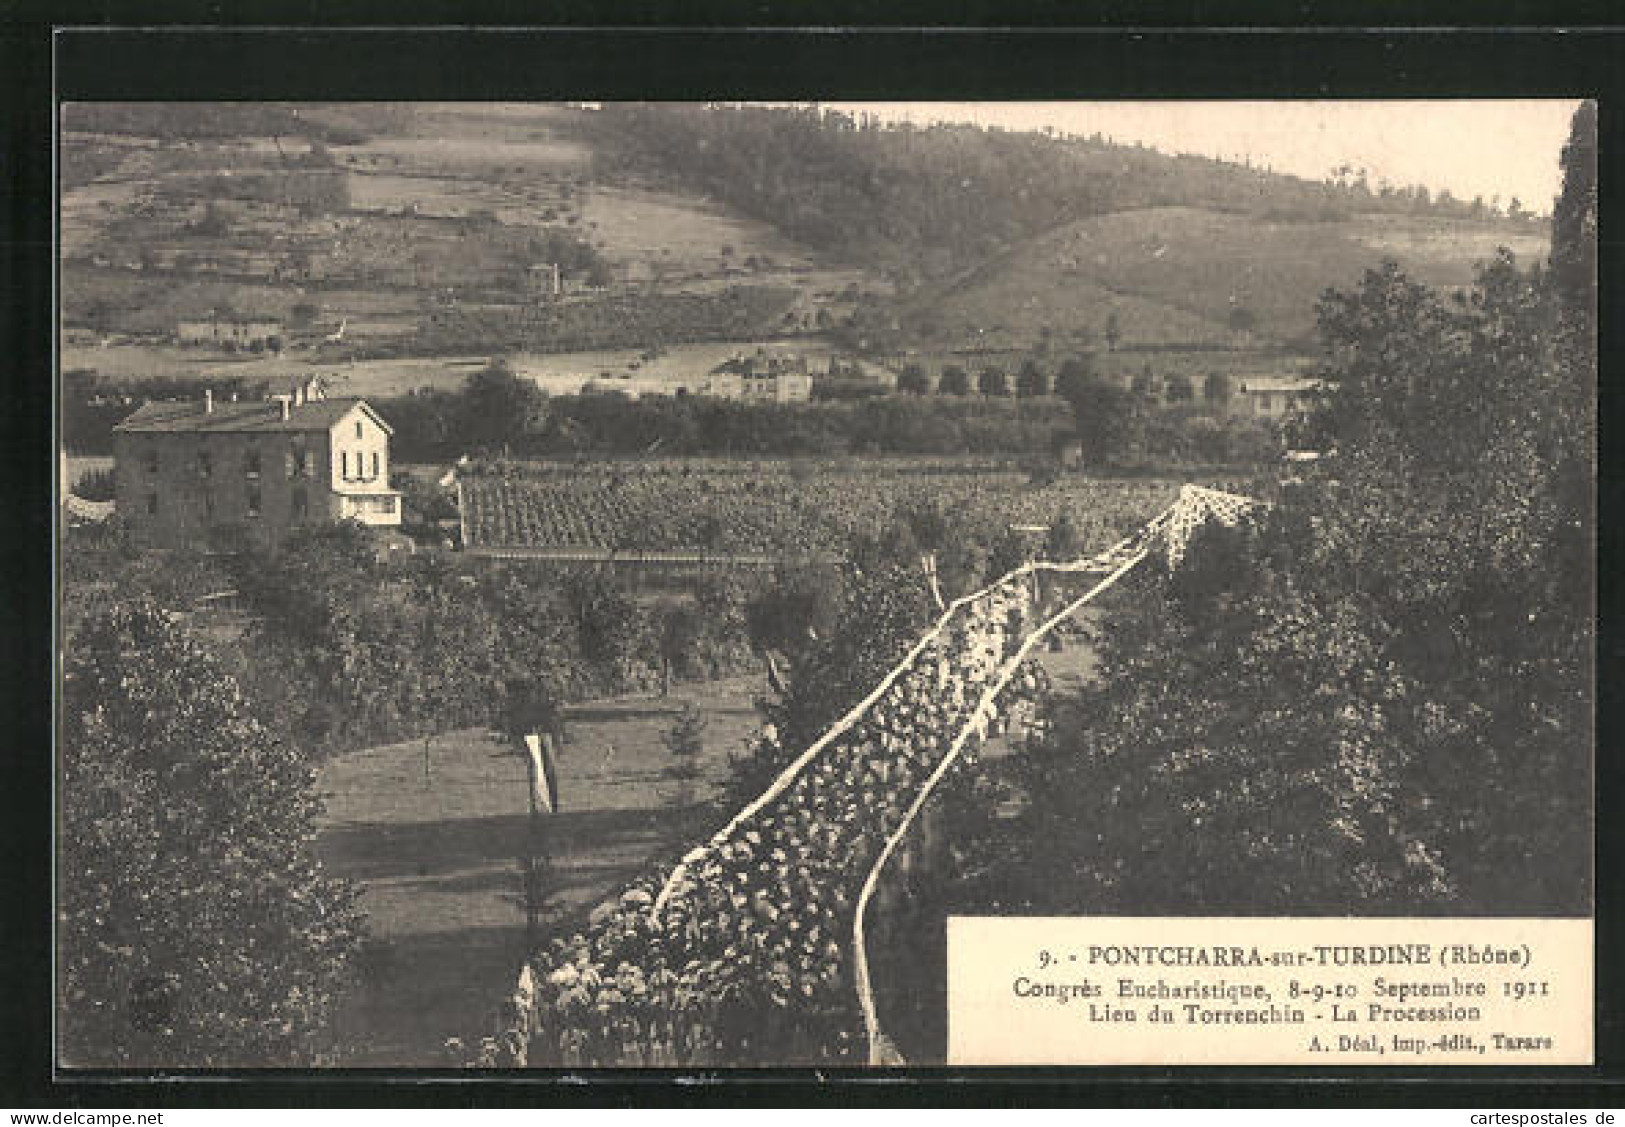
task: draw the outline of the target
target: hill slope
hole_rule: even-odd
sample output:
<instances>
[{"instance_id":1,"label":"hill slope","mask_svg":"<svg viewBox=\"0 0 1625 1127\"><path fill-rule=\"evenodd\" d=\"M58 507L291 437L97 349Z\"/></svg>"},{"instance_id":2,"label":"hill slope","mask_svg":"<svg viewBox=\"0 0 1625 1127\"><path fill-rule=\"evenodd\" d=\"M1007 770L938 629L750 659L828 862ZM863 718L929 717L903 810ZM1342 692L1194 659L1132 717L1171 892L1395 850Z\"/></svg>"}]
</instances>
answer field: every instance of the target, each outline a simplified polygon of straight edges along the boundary
<instances>
[{"instance_id":1,"label":"hill slope","mask_svg":"<svg viewBox=\"0 0 1625 1127\"><path fill-rule=\"evenodd\" d=\"M1522 256L1544 256L1545 238L1488 224L1442 218L1403 218L1365 213L1333 222L1280 222L1206 208L1170 207L1123 211L1069 223L1028 241L966 277L918 293L905 310L905 325L924 337L947 342L1014 348L1043 336L1086 344L1103 340L1113 319L1123 346L1207 345L1221 347L1305 341L1313 332L1315 300L1326 287L1350 287L1384 255L1396 258L1423 281L1442 286L1467 285L1475 265L1507 243Z\"/></svg>"},{"instance_id":2,"label":"hill slope","mask_svg":"<svg viewBox=\"0 0 1625 1127\"><path fill-rule=\"evenodd\" d=\"M1545 253L1541 229L1461 213L1462 205L1306 181L1236 165L1104 142L956 126L890 127L806 109L643 105L589 111L554 105L265 106L74 106L66 113L63 296L64 321L97 334L134 333L160 348L178 320L222 307L289 321L288 345L324 360L477 351L641 348L683 341L817 334L887 354L898 347L1019 352L1043 342L1071 352L1099 346L1109 335L1125 349L1255 349L1299 344L1312 334L1315 297L1391 255L1426 282L1457 286L1501 243L1527 258ZM562 263L563 298L546 301L549 264ZM320 344L340 323L348 327L342 348Z\"/></svg>"}]
</instances>

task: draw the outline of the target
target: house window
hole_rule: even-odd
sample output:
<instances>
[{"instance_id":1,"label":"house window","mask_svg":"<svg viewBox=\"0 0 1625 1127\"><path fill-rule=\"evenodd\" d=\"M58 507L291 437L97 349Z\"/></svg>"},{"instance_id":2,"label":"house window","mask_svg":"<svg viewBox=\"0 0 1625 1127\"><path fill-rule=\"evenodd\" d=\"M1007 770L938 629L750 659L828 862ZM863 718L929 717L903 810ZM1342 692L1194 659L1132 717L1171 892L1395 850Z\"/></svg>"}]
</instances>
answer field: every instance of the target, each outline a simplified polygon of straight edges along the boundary
<instances>
[{"instance_id":1,"label":"house window","mask_svg":"<svg viewBox=\"0 0 1625 1127\"><path fill-rule=\"evenodd\" d=\"M157 515L159 510L159 501L157 492L148 492L146 500L146 510L149 515Z\"/></svg>"},{"instance_id":2,"label":"house window","mask_svg":"<svg viewBox=\"0 0 1625 1127\"><path fill-rule=\"evenodd\" d=\"M256 518L261 515L262 507L262 498L260 486L256 483L248 486L246 504L246 516Z\"/></svg>"},{"instance_id":3,"label":"house window","mask_svg":"<svg viewBox=\"0 0 1625 1127\"><path fill-rule=\"evenodd\" d=\"M380 472L380 454L375 451L371 453L371 479L376 481Z\"/></svg>"},{"instance_id":4,"label":"house window","mask_svg":"<svg viewBox=\"0 0 1625 1127\"><path fill-rule=\"evenodd\" d=\"M256 448L251 447L244 454L244 471L249 478L256 479L260 476L262 465L260 451Z\"/></svg>"},{"instance_id":5,"label":"house window","mask_svg":"<svg viewBox=\"0 0 1625 1127\"><path fill-rule=\"evenodd\" d=\"M341 476L343 480L350 480L351 477L349 465L349 455L348 451L341 451Z\"/></svg>"},{"instance_id":6,"label":"house window","mask_svg":"<svg viewBox=\"0 0 1625 1127\"><path fill-rule=\"evenodd\" d=\"M364 431L363 424L359 419L355 424L355 436L358 440L364 438Z\"/></svg>"}]
</instances>

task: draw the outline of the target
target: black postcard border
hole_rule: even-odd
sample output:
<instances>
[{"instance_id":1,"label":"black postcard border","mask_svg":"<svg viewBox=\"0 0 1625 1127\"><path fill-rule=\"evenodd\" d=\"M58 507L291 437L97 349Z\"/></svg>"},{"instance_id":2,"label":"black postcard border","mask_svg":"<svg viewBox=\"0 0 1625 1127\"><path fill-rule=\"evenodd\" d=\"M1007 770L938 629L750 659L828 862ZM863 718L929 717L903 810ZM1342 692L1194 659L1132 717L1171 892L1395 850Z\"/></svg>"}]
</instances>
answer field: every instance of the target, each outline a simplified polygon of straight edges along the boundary
<instances>
[{"instance_id":1,"label":"black postcard border","mask_svg":"<svg viewBox=\"0 0 1625 1127\"><path fill-rule=\"evenodd\" d=\"M0 1102L20 1106L352 1106L568 1103L586 1105L706 1104L1227 1106L1270 1104L1454 1106L1613 1104L1625 1088L1625 973L1606 953L1625 950L1620 825L1605 815L1625 798L1616 760L1621 635L1612 625L1622 478L1609 448L1619 398L1609 386L1622 343L1620 244L1609 236L1625 167L1624 33L1598 25L1607 5L1518 2L1496 8L1505 25L1461 27L1468 5L1405 5L1411 20L1442 12L1441 26L1365 29L1336 21L1359 7L1368 22L1398 6L1324 4L1317 27L1291 5L1259 5L1255 26L1200 27L1201 5L1168 3L1135 6L1136 27L1105 23L1128 5L1095 8L1098 26L1061 28L1062 6L1033 2L996 10L1001 30L974 27L994 10L972 10L965 25L942 24L942 13L971 7L911 4L884 10L894 27L878 27L878 4L823 4L817 29L806 6L706 4L689 10L688 27L656 27L650 4L557 9L500 2L412 7L417 26L360 26L402 15L370 1L347 6L344 25L321 22L314 5L251 3L225 17L216 4L181 0L131 27L132 10L107 4L23 4L0 23L0 62L9 110L0 117L0 151L15 154L0 182L7 232L0 277L10 368L1 444L12 547L2 554L8 597L1 601L9 676L0 683L10 729L2 845L13 861L0 914L5 983L0 1032ZM51 378L53 173L51 128L56 100L206 100L924 99L1388 97L1545 97L1596 97L1601 103L1601 319L1598 644L1596 1067L1535 1069L1060 1069L756 1070L700 1074L389 1072L204 1073L175 1075L51 1074L49 929L54 431ZM487 17L488 27L469 26L469 11ZM1534 24L1568 16L1568 29Z\"/></svg>"}]
</instances>

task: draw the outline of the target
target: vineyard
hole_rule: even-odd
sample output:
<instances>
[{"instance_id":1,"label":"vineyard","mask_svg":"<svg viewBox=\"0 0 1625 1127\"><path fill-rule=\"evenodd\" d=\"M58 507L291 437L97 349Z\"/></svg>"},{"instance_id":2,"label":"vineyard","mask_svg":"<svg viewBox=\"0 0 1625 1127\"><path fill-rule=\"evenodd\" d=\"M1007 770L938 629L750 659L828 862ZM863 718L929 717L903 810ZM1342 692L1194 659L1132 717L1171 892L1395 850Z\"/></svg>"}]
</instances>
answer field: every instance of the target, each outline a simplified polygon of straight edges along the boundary
<instances>
[{"instance_id":1,"label":"vineyard","mask_svg":"<svg viewBox=\"0 0 1625 1127\"><path fill-rule=\"evenodd\" d=\"M1086 543L1116 537L1168 503L1178 488L1173 482L1100 480L1075 476L1040 485L1019 469L989 464L913 460L769 461L686 460L628 463L535 463L476 466L462 473L460 483L468 547L627 550L698 550L732 553L804 554L828 550L858 535L878 536L902 509L928 503L950 513L966 541L988 542L1011 525L1044 526L1066 513Z\"/></svg>"}]
</instances>

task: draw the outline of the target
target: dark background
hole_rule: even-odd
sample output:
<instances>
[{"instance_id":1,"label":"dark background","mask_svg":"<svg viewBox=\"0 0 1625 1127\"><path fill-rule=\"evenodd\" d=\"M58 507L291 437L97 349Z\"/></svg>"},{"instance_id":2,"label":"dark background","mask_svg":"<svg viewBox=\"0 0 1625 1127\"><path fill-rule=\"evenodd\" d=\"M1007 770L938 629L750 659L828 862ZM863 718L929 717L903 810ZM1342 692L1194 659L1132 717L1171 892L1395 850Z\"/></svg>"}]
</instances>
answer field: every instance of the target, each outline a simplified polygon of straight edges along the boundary
<instances>
[{"instance_id":1,"label":"dark background","mask_svg":"<svg viewBox=\"0 0 1625 1127\"><path fill-rule=\"evenodd\" d=\"M533 1103L630 1104L669 1102L808 1104L1120 1105L1397 1104L1448 1106L1614 1105L1625 1092L1625 973L1606 953L1625 950L1620 822L1607 814L1625 804L1618 761L1620 632L1614 627L1620 479L1611 448L1618 398L1609 387L1621 344L1621 257L1613 226L1625 121L1625 34L1601 25L1617 11L1611 2L1397 3L1378 1L1228 6L1217 28L1212 3L1110 0L1087 7L1094 26L1075 27L1080 6L1055 3L751 3L545 5L489 2L347 3L337 24L327 4L220 4L181 1L147 6L20 0L0 9L0 213L6 224L0 266L0 331L5 389L0 442L8 520L0 626L6 730L0 848L11 863L0 896L0 1105L30 1108ZM419 1084L423 1074L248 1074L233 1083L83 1075L52 1080L50 1044L51 544L56 463L52 413L52 121L59 100L1048 99L1543 97L1601 99L1602 279L1598 775L1597 1068L1585 1069L1246 1070L1242 1069L915 1070L903 1085L869 1071L823 1082L794 1071L734 1074L719 1083L677 1088L665 1076L605 1075L603 1084L561 1086L546 1074L498 1074L478 1088ZM409 14L419 27L368 28Z\"/></svg>"}]
</instances>

